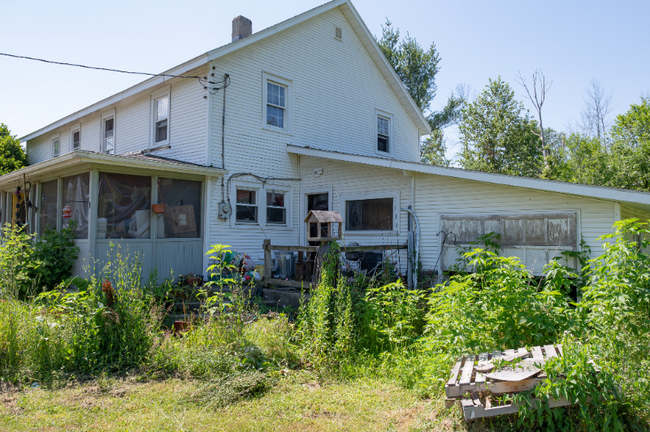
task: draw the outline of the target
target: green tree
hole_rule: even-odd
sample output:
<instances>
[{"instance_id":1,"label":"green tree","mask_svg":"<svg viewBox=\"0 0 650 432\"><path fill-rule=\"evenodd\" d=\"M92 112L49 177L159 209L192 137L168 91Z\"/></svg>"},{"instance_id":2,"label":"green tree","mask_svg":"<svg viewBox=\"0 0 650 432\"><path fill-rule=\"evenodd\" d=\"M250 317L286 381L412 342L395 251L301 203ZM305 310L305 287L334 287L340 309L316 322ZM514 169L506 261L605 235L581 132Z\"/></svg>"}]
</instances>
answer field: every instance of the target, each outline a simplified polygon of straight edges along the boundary
<instances>
[{"instance_id":1,"label":"green tree","mask_svg":"<svg viewBox=\"0 0 650 432\"><path fill-rule=\"evenodd\" d=\"M577 133L573 133L565 140L564 144L558 151L553 153L556 157L552 158L552 164L556 169L552 178L570 182L591 185L606 185L611 177L609 162L610 155L602 140L597 137L592 137Z\"/></svg>"},{"instance_id":2,"label":"green tree","mask_svg":"<svg viewBox=\"0 0 650 432\"><path fill-rule=\"evenodd\" d=\"M442 129L433 129L431 135L422 142L421 147L421 161L428 164L442 166L449 166L452 161L446 158L446 147L444 135Z\"/></svg>"},{"instance_id":3,"label":"green tree","mask_svg":"<svg viewBox=\"0 0 650 432\"><path fill-rule=\"evenodd\" d=\"M391 22L387 20L385 26L382 26L382 37L376 41L384 55L404 84L412 98L423 114L428 111L431 103L435 97L437 88L435 78L440 69L439 64L440 58L434 42L428 49L423 48L416 40L408 35L401 40L399 29L394 29ZM443 129L456 121L465 102L464 96L452 93L445 106L442 110L429 112L427 119L433 131L430 137L422 141L421 154L421 160L426 163L445 165L450 163L445 157L446 147L444 143Z\"/></svg>"},{"instance_id":4,"label":"green tree","mask_svg":"<svg viewBox=\"0 0 650 432\"><path fill-rule=\"evenodd\" d=\"M393 29L391 22L387 20L386 25L382 27L382 38L377 41L380 48L384 55L406 87L417 106L422 111L426 110L435 96L437 88L435 81L435 77L439 70L440 57L433 42L427 51L420 46L418 42L408 35L401 41L399 29Z\"/></svg>"},{"instance_id":5,"label":"green tree","mask_svg":"<svg viewBox=\"0 0 650 432\"><path fill-rule=\"evenodd\" d=\"M460 136L462 147L459 162L463 168L482 171L521 176L538 177L542 173L543 159L540 139L537 133L537 123L530 119L521 102L516 100L513 89L499 77L495 80L491 79L482 93L462 111L462 118L459 125Z\"/></svg>"},{"instance_id":6,"label":"green tree","mask_svg":"<svg viewBox=\"0 0 650 432\"><path fill-rule=\"evenodd\" d=\"M19 169L28 165L26 154L23 150L18 139L14 136L12 136L6 124L0 123L0 175L2 175Z\"/></svg>"},{"instance_id":7,"label":"green tree","mask_svg":"<svg viewBox=\"0 0 650 432\"><path fill-rule=\"evenodd\" d=\"M650 98L641 98L641 103L632 105L626 113L618 115L611 130L611 148L609 161L611 177L607 185L609 186L646 191L650 191Z\"/></svg>"}]
</instances>

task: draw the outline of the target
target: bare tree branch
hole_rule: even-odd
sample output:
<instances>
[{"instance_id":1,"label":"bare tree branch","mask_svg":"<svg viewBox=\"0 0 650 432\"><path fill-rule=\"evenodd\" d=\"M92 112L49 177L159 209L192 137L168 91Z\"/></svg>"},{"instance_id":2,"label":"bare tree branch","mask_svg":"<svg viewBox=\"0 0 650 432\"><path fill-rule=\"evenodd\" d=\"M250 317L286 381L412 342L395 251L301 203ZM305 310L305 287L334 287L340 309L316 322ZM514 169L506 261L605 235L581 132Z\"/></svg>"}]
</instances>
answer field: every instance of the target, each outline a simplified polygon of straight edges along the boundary
<instances>
[{"instance_id":1,"label":"bare tree branch","mask_svg":"<svg viewBox=\"0 0 650 432\"><path fill-rule=\"evenodd\" d=\"M581 114L581 128L584 134L598 138L601 142L605 143L606 134L610 124L607 117L613 110L612 103L612 93L607 94L601 83L593 77L588 87L584 98L585 106Z\"/></svg>"},{"instance_id":2,"label":"bare tree branch","mask_svg":"<svg viewBox=\"0 0 650 432\"><path fill-rule=\"evenodd\" d=\"M540 132L532 131L542 140L542 152L546 169L550 168L548 160L549 156L547 142L543 125L542 114L542 107L545 101L547 91L551 88L552 82L547 83L544 75L541 69L537 69L533 74L532 95L526 81L521 72L518 71L517 82L525 88L529 99L537 111L539 122Z\"/></svg>"}]
</instances>

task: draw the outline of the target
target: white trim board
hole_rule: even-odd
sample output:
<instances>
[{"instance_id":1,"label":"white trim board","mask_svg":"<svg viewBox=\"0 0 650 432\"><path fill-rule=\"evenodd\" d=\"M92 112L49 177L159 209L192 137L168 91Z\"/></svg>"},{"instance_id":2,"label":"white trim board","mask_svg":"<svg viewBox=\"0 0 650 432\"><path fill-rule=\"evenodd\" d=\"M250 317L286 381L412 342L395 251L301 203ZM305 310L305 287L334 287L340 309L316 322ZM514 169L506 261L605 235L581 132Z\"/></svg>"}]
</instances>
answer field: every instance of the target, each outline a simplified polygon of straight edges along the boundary
<instances>
[{"instance_id":1,"label":"white trim board","mask_svg":"<svg viewBox=\"0 0 650 432\"><path fill-rule=\"evenodd\" d=\"M646 211L650 210L650 193L628 190L578 184L559 181L547 180L473 171L457 168L450 168L398 160L336 152L287 144L287 152L296 155L318 157L327 159L409 171L426 174L430 174L501 185L532 189L549 192L559 193L620 202Z\"/></svg>"}]
</instances>

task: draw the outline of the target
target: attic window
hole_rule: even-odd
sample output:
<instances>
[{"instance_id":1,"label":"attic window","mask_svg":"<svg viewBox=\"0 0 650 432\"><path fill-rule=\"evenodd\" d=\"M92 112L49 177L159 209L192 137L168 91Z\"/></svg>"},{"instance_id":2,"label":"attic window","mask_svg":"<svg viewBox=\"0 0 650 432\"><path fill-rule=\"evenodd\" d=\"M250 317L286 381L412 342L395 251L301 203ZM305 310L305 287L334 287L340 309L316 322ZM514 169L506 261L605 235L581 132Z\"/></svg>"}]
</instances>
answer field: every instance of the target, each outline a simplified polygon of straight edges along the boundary
<instances>
[{"instance_id":1,"label":"attic window","mask_svg":"<svg viewBox=\"0 0 650 432\"><path fill-rule=\"evenodd\" d=\"M342 28L338 27L335 27L335 39L342 41Z\"/></svg>"}]
</instances>

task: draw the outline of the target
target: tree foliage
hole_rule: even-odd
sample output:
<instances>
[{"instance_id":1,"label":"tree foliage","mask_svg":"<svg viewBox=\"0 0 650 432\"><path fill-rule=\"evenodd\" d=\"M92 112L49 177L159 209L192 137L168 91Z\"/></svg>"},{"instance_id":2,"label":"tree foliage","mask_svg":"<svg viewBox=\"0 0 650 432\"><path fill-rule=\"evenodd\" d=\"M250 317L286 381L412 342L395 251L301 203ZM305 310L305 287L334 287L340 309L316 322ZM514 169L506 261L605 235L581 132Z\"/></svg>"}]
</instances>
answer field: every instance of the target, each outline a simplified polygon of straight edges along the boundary
<instances>
[{"instance_id":1,"label":"tree foliage","mask_svg":"<svg viewBox=\"0 0 650 432\"><path fill-rule=\"evenodd\" d=\"M382 37L376 41L385 57L405 86L415 103L422 113L428 111L431 103L436 95L437 87L435 81L436 76L439 71L440 57L433 42L427 50L423 47L413 38L409 34L401 40L399 29L394 29L391 22L387 20L382 29ZM446 147L444 141L443 129L456 122L465 103L465 99L462 94L456 94L452 92L445 106L439 111L429 112L427 118L432 130L432 135L422 142L421 153L421 162L447 166L451 162L445 158Z\"/></svg>"},{"instance_id":2,"label":"tree foliage","mask_svg":"<svg viewBox=\"0 0 650 432\"><path fill-rule=\"evenodd\" d=\"M4 123L0 123L0 175L6 174L13 171L20 169L28 164L26 155L22 148L18 139L14 136L12 136L8 128Z\"/></svg>"},{"instance_id":3,"label":"tree foliage","mask_svg":"<svg viewBox=\"0 0 650 432\"><path fill-rule=\"evenodd\" d=\"M513 89L499 77L495 80L490 79L488 84L480 95L462 111L462 118L459 127L462 149L459 162L463 168L496 173L535 177L540 175L543 161L539 136L536 135L537 123L529 118L521 102L516 100Z\"/></svg>"},{"instance_id":4,"label":"tree foliage","mask_svg":"<svg viewBox=\"0 0 650 432\"><path fill-rule=\"evenodd\" d=\"M382 26L382 38L377 41L382 52L406 87L417 106L422 111L426 110L436 94L437 87L435 83L435 78L440 69L439 67L440 57L433 42L426 50L413 38L408 35L400 41L400 29L393 29L391 22L387 20L385 26Z\"/></svg>"}]
</instances>

